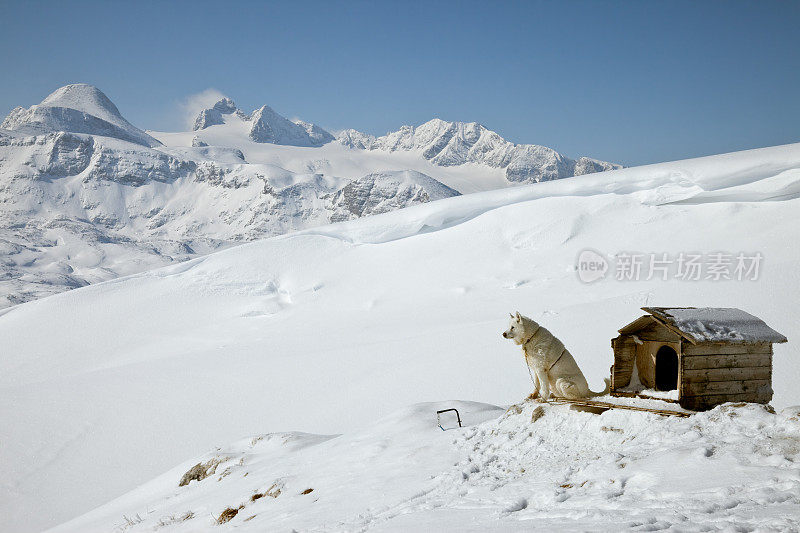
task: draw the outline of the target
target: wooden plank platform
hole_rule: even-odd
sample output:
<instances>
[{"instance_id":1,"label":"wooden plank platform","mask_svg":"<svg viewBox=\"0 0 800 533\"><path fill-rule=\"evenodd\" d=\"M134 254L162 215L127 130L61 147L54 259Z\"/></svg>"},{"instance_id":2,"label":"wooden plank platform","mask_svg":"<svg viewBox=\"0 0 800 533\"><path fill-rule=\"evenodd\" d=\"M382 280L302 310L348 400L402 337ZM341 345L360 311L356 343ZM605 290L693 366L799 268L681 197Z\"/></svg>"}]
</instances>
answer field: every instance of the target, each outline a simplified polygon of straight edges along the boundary
<instances>
[{"instance_id":1,"label":"wooden plank platform","mask_svg":"<svg viewBox=\"0 0 800 533\"><path fill-rule=\"evenodd\" d=\"M584 399L577 400L562 398L552 398L547 402L552 404L571 405L577 410L592 412L598 414L610 409L618 409L652 413L664 416L688 417L695 413L690 412L651 408L647 407L619 404L594 400Z\"/></svg>"},{"instance_id":2,"label":"wooden plank platform","mask_svg":"<svg viewBox=\"0 0 800 533\"><path fill-rule=\"evenodd\" d=\"M669 403L673 403L678 404L679 400L674 399L664 398L642 394L636 392L618 391L611 391L609 394L612 396L617 397L640 398L648 400L656 400Z\"/></svg>"}]
</instances>

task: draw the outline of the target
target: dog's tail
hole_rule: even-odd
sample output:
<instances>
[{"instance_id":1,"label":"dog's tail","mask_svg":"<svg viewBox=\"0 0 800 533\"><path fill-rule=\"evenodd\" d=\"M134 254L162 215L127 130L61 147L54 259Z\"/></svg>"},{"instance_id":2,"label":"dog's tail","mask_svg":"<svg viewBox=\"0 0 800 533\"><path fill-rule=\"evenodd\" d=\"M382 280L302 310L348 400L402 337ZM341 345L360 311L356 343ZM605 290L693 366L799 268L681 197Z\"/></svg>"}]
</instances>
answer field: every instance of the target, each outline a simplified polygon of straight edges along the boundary
<instances>
[{"instance_id":1,"label":"dog's tail","mask_svg":"<svg viewBox=\"0 0 800 533\"><path fill-rule=\"evenodd\" d=\"M609 378L604 378L605 384L605 388L603 391L599 392L594 392L590 390L589 391L589 397L594 397L607 395L610 391L611 387L611 382Z\"/></svg>"}]
</instances>

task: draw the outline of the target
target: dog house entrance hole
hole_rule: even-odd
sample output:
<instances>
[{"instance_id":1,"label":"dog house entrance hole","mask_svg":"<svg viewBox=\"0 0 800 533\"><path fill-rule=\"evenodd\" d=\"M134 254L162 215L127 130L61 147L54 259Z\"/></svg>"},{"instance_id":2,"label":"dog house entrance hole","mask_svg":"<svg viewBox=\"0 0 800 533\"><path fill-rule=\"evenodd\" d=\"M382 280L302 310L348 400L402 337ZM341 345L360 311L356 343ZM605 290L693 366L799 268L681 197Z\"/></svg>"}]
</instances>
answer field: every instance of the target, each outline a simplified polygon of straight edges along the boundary
<instances>
[{"instance_id":1,"label":"dog house entrance hole","mask_svg":"<svg viewBox=\"0 0 800 533\"><path fill-rule=\"evenodd\" d=\"M658 351L656 355L655 376L656 388L662 391L677 390L678 368L678 357L676 352L671 346L662 346Z\"/></svg>"}]
</instances>

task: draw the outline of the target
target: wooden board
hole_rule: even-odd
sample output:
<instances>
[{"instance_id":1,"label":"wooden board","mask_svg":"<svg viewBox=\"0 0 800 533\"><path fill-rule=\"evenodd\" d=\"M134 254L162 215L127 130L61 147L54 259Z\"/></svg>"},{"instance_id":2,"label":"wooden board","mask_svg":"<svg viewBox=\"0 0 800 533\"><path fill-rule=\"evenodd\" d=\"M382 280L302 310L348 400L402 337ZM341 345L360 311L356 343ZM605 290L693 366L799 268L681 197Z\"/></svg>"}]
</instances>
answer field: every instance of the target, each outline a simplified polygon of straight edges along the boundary
<instances>
[{"instance_id":1,"label":"wooden board","mask_svg":"<svg viewBox=\"0 0 800 533\"><path fill-rule=\"evenodd\" d=\"M772 394L746 393L742 394L727 394L687 397L681 398L680 405L686 409L697 410L704 410L712 408L723 403L732 402L748 402L764 404L768 404L772 398Z\"/></svg>"},{"instance_id":2,"label":"wooden board","mask_svg":"<svg viewBox=\"0 0 800 533\"><path fill-rule=\"evenodd\" d=\"M617 331L622 335L627 335L634 334L652 323L657 321L650 315L643 315L638 318Z\"/></svg>"},{"instance_id":3,"label":"wooden board","mask_svg":"<svg viewBox=\"0 0 800 533\"><path fill-rule=\"evenodd\" d=\"M681 336L659 322L655 321L637 332L633 332L633 334L643 341L658 341L679 343L682 338Z\"/></svg>"},{"instance_id":4,"label":"wooden board","mask_svg":"<svg viewBox=\"0 0 800 533\"><path fill-rule=\"evenodd\" d=\"M768 378L763 380L718 381L702 383L696 383L684 382L683 396L701 396L727 394L760 393L764 391L771 390L771 382Z\"/></svg>"},{"instance_id":5,"label":"wooden board","mask_svg":"<svg viewBox=\"0 0 800 533\"><path fill-rule=\"evenodd\" d=\"M690 355L684 352L682 359L684 371L699 369L728 368L741 367L755 367L762 366L771 367L772 363L771 353L747 354L713 355Z\"/></svg>"},{"instance_id":6,"label":"wooden board","mask_svg":"<svg viewBox=\"0 0 800 533\"><path fill-rule=\"evenodd\" d=\"M638 370L639 381L647 388L655 388L655 353L656 347L661 343L645 341L641 344L637 344L636 349L636 366Z\"/></svg>"},{"instance_id":7,"label":"wooden board","mask_svg":"<svg viewBox=\"0 0 800 533\"><path fill-rule=\"evenodd\" d=\"M563 398L552 398L548 403L560 404L564 405L568 404L574 406L584 407L591 412L590 408L596 408L593 410L599 410L618 409L652 413L664 416L690 417L692 413L662 409L658 409L636 406L616 404L594 400L583 399L579 400L574 400Z\"/></svg>"},{"instance_id":8,"label":"wooden board","mask_svg":"<svg viewBox=\"0 0 800 533\"><path fill-rule=\"evenodd\" d=\"M614 360L612 376L612 388L621 388L627 386L630 382L633 368L636 344L630 337L622 336L612 340L612 346L614 353Z\"/></svg>"},{"instance_id":9,"label":"wooden board","mask_svg":"<svg viewBox=\"0 0 800 533\"><path fill-rule=\"evenodd\" d=\"M609 410L611 408L607 407L589 405L573 404L570 406L570 410L582 412L588 412L594 414L601 414Z\"/></svg>"},{"instance_id":10,"label":"wooden board","mask_svg":"<svg viewBox=\"0 0 800 533\"><path fill-rule=\"evenodd\" d=\"M683 378L686 382L697 383L703 383L721 381L754 380L771 380L772 370L770 366L757 366L755 367L712 368L684 370L683 374Z\"/></svg>"},{"instance_id":11,"label":"wooden board","mask_svg":"<svg viewBox=\"0 0 800 533\"><path fill-rule=\"evenodd\" d=\"M772 352L770 343L746 344L705 343L695 345L687 344L682 352L686 355L715 355L738 354L769 354Z\"/></svg>"},{"instance_id":12,"label":"wooden board","mask_svg":"<svg viewBox=\"0 0 800 533\"><path fill-rule=\"evenodd\" d=\"M671 399L667 398L663 398L642 394L636 392L618 391L614 391L610 392L611 396L619 397L640 398L648 400L656 400L664 402L673 403L679 403L679 400Z\"/></svg>"}]
</instances>

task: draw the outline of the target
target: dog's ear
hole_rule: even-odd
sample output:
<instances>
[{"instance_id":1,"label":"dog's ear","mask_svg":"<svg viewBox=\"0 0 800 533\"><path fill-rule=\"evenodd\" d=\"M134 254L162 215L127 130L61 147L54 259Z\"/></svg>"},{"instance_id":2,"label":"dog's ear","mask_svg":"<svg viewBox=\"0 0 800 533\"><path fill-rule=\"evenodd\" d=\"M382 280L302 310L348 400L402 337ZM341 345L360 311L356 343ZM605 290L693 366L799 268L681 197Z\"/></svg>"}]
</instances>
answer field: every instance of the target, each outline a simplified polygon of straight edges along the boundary
<instances>
[{"instance_id":1,"label":"dog's ear","mask_svg":"<svg viewBox=\"0 0 800 533\"><path fill-rule=\"evenodd\" d=\"M516 313L516 318L517 320L521 320L521 316L518 310Z\"/></svg>"},{"instance_id":2,"label":"dog's ear","mask_svg":"<svg viewBox=\"0 0 800 533\"><path fill-rule=\"evenodd\" d=\"M512 319L515 318L514 315L515 314L509 313L509 315Z\"/></svg>"}]
</instances>

